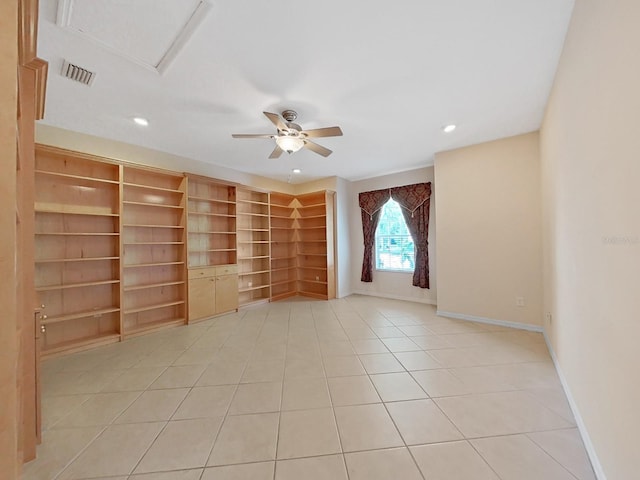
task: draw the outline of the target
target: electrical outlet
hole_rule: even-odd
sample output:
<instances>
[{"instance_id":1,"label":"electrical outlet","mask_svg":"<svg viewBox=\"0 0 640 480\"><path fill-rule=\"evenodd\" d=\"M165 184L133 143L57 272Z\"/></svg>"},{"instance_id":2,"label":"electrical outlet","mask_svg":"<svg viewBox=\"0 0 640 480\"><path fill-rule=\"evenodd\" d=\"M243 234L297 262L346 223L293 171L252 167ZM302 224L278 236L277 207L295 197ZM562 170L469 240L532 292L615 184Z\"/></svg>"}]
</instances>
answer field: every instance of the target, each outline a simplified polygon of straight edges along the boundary
<instances>
[{"instance_id":1,"label":"electrical outlet","mask_svg":"<svg viewBox=\"0 0 640 480\"><path fill-rule=\"evenodd\" d=\"M552 316L551 312L547 312L546 315L546 319L549 324L553 323L552 322Z\"/></svg>"},{"instance_id":2,"label":"electrical outlet","mask_svg":"<svg viewBox=\"0 0 640 480\"><path fill-rule=\"evenodd\" d=\"M524 307L525 305L525 301L524 297L516 297L516 306L520 307Z\"/></svg>"},{"instance_id":3,"label":"electrical outlet","mask_svg":"<svg viewBox=\"0 0 640 480\"><path fill-rule=\"evenodd\" d=\"M252 281L248 282L248 287L252 287L252 282L250 282Z\"/></svg>"},{"instance_id":4,"label":"electrical outlet","mask_svg":"<svg viewBox=\"0 0 640 480\"><path fill-rule=\"evenodd\" d=\"M319 276L317 276L315 277L316 281L319 281Z\"/></svg>"}]
</instances>

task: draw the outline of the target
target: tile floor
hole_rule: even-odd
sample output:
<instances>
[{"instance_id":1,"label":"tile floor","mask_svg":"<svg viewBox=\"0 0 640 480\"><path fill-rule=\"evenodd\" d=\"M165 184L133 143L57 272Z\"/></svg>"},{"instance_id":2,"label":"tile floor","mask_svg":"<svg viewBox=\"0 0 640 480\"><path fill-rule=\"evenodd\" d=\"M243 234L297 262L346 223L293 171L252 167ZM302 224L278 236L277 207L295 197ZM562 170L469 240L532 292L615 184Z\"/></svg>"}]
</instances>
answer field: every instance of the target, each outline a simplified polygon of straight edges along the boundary
<instances>
[{"instance_id":1,"label":"tile floor","mask_svg":"<svg viewBox=\"0 0 640 480\"><path fill-rule=\"evenodd\" d=\"M77 480L86 479L137 480L373 480L394 478L405 480L595 480L574 421L543 340L539 334L437 317L433 306L358 296L327 302L294 300L255 307L186 327L169 330L86 352L47 361L43 365L43 441L36 460L26 465L23 480Z\"/></svg>"}]
</instances>

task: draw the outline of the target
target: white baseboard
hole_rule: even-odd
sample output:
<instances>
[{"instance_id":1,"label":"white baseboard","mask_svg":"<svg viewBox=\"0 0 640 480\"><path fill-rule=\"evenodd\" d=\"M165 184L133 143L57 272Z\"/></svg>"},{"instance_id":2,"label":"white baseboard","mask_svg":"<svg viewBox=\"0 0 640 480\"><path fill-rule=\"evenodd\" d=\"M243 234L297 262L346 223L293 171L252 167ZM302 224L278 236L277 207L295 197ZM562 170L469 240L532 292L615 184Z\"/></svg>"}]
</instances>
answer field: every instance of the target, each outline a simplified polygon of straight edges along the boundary
<instances>
[{"instance_id":1,"label":"white baseboard","mask_svg":"<svg viewBox=\"0 0 640 480\"><path fill-rule=\"evenodd\" d=\"M436 301L431 299L422 299L414 297L408 297L377 292L359 291L357 290L350 293L353 294L384 298L406 301L419 303L432 305L436 305Z\"/></svg>"},{"instance_id":2,"label":"white baseboard","mask_svg":"<svg viewBox=\"0 0 640 480\"><path fill-rule=\"evenodd\" d=\"M543 326L532 325L515 322L494 319L490 318L445 311L437 310L437 315L450 318L480 323L500 326L517 329L543 333Z\"/></svg>"},{"instance_id":3,"label":"white baseboard","mask_svg":"<svg viewBox=\"0 0 640 480\"><path fill-rule=\"evenodd\" d=\"M577 425L579 432L581 436L588 456L597 479L600 480L607 480L605 473L599 460L585 424L581 416L563 372L559 365L555 352L545 330L543 332L544 337L557 373Z\"/></svg>"}]
</instances>

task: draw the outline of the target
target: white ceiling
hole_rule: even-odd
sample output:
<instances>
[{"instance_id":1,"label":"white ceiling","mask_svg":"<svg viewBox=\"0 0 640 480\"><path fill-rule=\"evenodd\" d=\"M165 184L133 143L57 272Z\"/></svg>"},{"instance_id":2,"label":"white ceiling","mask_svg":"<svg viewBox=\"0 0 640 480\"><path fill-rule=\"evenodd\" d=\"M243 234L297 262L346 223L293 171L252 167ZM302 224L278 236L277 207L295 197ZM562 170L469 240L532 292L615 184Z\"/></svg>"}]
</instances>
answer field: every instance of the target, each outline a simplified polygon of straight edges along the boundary
<instances>
[{"instance_id":1,"label":"white ceiling","mask_svg":"<svg viewBox=\"0 0 640 480\"><path fill-rule=\"evenodd\" d=\"M540 125L574 2L570 0L401 0L392 3L379 0L325 0L313 3L296 0L100 0L40 0L39 56L50 62L45 124L147 147L285 181L293 167L303 169L298 181L336 175L352 180L431 165L435 152L536 130ZM280 112L288 108L298 110L297 122L305 129L339 125L345 136L317 140L335 152L327 159L305 150L273 160L266 159L273 149L273 140L231 139L231 133L276 133L262 111ZM98 74L90 87L65 79L59 74L63 58ZM136 115L150 119L149 127L139 127L130 120ZM440 128L449 122L459 125L453 134L444 134Z\"/></svg>"}]
</instances>

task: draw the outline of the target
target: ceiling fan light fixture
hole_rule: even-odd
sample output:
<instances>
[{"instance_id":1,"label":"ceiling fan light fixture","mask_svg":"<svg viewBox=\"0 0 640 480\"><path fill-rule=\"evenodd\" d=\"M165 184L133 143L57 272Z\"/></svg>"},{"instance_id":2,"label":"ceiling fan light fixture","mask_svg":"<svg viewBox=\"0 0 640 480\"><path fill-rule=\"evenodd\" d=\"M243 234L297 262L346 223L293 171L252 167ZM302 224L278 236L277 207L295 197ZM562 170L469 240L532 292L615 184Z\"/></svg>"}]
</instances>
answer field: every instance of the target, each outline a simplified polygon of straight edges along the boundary
<instances>
[{"instance_id":1,"label":"ceiling fan light fixture","mask_svg":"<svg viewBox=\"0 0 640 480\"><path fill-rule=\"evenodd\" d=\"M456 129L456 125L454 124L449 124L445 126L441 129L446 133L450 133L452 132Z\"/></svg>"},{"instance_id":2,"label":"ceiling fan light fixture","mask_svg":"<svg viewBox=\"0 0 640 480\"><path fill-rule=\"evenodd\" d=\"M301 149L304 145L304 140L298 137L284 135L276 137L276 142L279 147L283 150L290 154L296 152Z\"/></svg>"}]
</instances>

